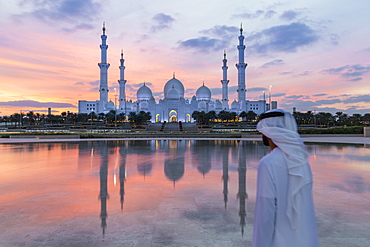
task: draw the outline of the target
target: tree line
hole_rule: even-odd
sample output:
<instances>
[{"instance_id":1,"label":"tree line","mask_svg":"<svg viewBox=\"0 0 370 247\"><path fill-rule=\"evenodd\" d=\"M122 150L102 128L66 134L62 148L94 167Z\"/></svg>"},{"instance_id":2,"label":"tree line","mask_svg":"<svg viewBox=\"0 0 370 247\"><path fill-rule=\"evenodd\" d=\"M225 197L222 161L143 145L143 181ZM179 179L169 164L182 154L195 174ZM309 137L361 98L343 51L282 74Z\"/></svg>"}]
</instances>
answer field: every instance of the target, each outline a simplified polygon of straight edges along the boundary
<instances>
[{"instance_id":1,"label":"tree line","mask_svg":"<svg viewBox=\"0 0 370 247\"><path fill-rule=\"evenodd\" d=\"M118 123L128 121L138 125L144 124L152 119L150 112L139 111L139 113L131 112L125 118L125 114L116 112L115 110L112 110L106 114L102 113L97 114L94 112L88 113L79 113L63 112L59 115L34 113L33 111L17 113L15 113L9 116L0 116L0 122L5 127L9 126L18 127L29 125L53 125L87 123L98 121L108 124ZM310 125L326 127L335 126L349 126L368 125L370 122L370 113L349 115L342 112L337 112L333 114L326 112L320 112L316 113L312 111L307 111L306 113L298 112L294 112L293 115L299 125ZM258 115L252 111L237 113L222 110L218 114L214 111L205 112L203 111L194 111L192 114L192 118L200 125L207 125L211 122L221 121L222 122L236 122L240 120L251 123L255 123L258 119Z\"/></svg>"},{"instance_id":2,"label":"tree line","mask_svg":"<svg viewBox=\"0 0 370 247\"><path fill-rule=\"evenodd\" d=\"M345 125L349 126L368 125L370 121L370 114L368 113L363 115L355 113L351 116L345 113L341 112L337 112L333 114L325 112L321 112L315 113L311 111L307 111L306 113L294 112L293 115L297 121L298 125L310 125L330 127L331 126L345 126Z\"/></svg>"},{"instance_id":3,"label":"tree line","mask_svg":"<svg viewBox=\"0 0 370 247\"><path fill-rule=\"evenodd\" d=\"M138 113L134 112L130 112L126 118L124 113L118 113L114 110L112 110L106 114L102 113L97 114L94 112L88 113L79 113L63 112L59 115L47 114L34 113L32 110L27 113L15 113L9 116L0 116L0 123L6 127L20 127L30 125L56 125L69 124L73 125L86 123L90 123L98 121L107 124L111 124L119 122L129 121L138 124L142 124L148 121L152 118L150 112L141 111Z\"/></svg>"},{"instance_id":4,"label":"tree line","mask_svg":"<svg viewBox=\"0 0 370 247\"><path fill-rule=\"evenodd\" d=\"M337 112L334 115L330 113L326 112L321 112L315 113L312 111L307 111L306 113L296 112L293 113L298 125L309 125L325 127L336 126L349 126L370 125L370 112L363 115L359 114L348 115L348 114L341 112ZM244 112L246 111L241 112L239 115L235 112L221 111L217 114L213 110L207 113L203 111L202 112L194 111L192 117L196 120L198 124L202 125L206 125L212 122L218 121L227 122L235 122L241 119L246 122L255 123L258 119L258 115L252 111Z\"/></svg>"}]
</instances>

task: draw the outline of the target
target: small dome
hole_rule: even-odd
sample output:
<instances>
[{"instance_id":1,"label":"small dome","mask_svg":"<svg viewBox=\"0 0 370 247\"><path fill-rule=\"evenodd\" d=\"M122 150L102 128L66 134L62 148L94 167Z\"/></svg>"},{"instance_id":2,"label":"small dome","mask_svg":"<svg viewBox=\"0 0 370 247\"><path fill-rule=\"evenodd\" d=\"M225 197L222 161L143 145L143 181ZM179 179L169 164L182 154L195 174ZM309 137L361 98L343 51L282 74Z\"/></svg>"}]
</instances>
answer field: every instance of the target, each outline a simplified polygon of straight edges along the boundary
<instances>
[{"instance_id":1,"label":"small dome","mask_svg":"<svg viewBox=\"0 0 370 247\"><path fill-rule=\"evenodd\" d=\"M151 89L145 85L145 82L144 85L142 87L141 86L137 92L137 100L140 101L145 100L149 100L153 97Z\"/></svg>"},{"instance_id":2,"label":"small dome","mask_svg":"<svg viewBox=\"0 0 370 247\"><path fill-rule=\"evenodd\" d=\"M179 100L180 96L180 95L177 89L173 86L168 92L166 96L167 99L174 100Z\"/></svg>"},{"instance_id":3,"label":"small dome","mask_svg":"<svg viewBox=\"0 0 370 247\"><path fill-rule=\"evenodd\" d=\"M198 101L201 100L210 101L211 99L211 92L209 88L203 85L199 88L198 89L196 93L196 97Z\"/></svg>"},{"instance_id":4,"label":"small dome","mask_svg":"<svg viewBox=\"0 0 370 247\"><path fill-rule=\"evenodd\" d=\"M164 95L166 96L168 93L172 88L173 86L178 92L180 97L184 98L184 87L181 81L180 81L174 77L171 79L165 84L164 89Z\"/></svg>"},{"instance_id":5,"label":"small dome","mask_svg":"<svg viewBox=\"0 0 370 247\"><path fill-rule=\"evenodd\" d=\"M221 110L222 108L222 103L218 100L216 100L215 103L215 109L217 110Z\"/></svg>"},{"instance_id":6,"label":"small dome","mask_svg":"<svg viewBox=\"0 0 370 247\"><path fill-rule=\"evenodd\" d=\"M106 108L110 110L114 110L115 107L113 102L111 101L109 101L106 106Z\"/></svg>"},{"instance_id":7,"label":"small dome","mask_svg":"<svg viewBox=\"0 0 370 247\"><path fill-rule=\"evenodd\" d=\"M231 109L234 110L239 110L239 103L238 102L234 100L231 105Z\"/></svg>"}]
</instances>

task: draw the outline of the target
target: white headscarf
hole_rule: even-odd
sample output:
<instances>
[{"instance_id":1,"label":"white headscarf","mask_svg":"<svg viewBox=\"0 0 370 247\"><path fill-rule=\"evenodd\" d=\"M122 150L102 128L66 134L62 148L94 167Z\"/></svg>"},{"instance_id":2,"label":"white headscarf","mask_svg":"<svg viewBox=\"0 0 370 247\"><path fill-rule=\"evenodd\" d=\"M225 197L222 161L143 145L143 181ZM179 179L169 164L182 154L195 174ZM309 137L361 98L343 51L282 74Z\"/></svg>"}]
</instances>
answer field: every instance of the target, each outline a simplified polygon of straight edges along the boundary
<instances>
[{"instance_id":1,"label":"white headscarf","mask_svg":"<svg viewBox=\"0 0 370 247\"><path fill-rule=\"evenodd\" d=\"M297 131L297 125L293 116L288 112L278 109L266 112L266 113L273 112L279 112L284 113L284 116L272 117L262 119L257 125L257 130L270 139L281 149L285 156L287 161L287 166L289 178L288 185L287 209L286 212L291 224L293 230L296 226L295 222L299 201L297 197L304 186L312 182L312 173L308 162L304 144Z\"/></svg>"}]
</instances>

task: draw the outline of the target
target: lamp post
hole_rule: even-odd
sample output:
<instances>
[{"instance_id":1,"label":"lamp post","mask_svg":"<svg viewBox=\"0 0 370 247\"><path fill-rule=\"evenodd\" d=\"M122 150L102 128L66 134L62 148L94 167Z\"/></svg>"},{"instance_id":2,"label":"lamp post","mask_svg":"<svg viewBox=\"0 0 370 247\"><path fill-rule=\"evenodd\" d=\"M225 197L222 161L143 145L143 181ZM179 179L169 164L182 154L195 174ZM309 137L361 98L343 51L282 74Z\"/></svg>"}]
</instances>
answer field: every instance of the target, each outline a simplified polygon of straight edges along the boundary
<instances>
[{"instance_id":1,"label":"lamp post","mask_svg":"<svg viewBox=\"0 0 370 247\"><path fill-rule=\"evenodd\" d=\"M21 128L22 122L22 110L20 110L19 124L19 130Z\"/></svg>"},{"instance_id":2,"label":"lamp post","mask_svg":"<svg viewBox=\"0 0 370 247\"><path fill-rule=\"evenodd\" d=\"M93 110L91 110L90 114L91 120L90 118L91 123L90 127L90 131L92 134L92 130L93 116Z\"/></svg>"},{"instance_id":3,"label":"lamp post","mask_svg":"<svg viewBox=\"0 0 370 247\"><path fill-rule=\"evenodd\" d=\"M126 119L126 92L124 95L124 123Z\"/></svg>"},{"instance_id":4,"label":"lamp post","mask_svg":"<svg viewBox=\"0 0 370 247\"><path fill-rule=\"evenodd\" d=\"M263 114L266 110L266 102L265 95L265 91L263 91L263 101L264 103Z\"/></svg>"},{"instance_id":5,"label":"lamp post","mask_svg":"<svg viewBox=\"0 0 370 247\"><path fill-rule=\"evenodd\" d=\"M272 87L270 84L269 91L269 110L273 109L272 108L271 103L271 91Z\"/></svg>"}]
</instances>

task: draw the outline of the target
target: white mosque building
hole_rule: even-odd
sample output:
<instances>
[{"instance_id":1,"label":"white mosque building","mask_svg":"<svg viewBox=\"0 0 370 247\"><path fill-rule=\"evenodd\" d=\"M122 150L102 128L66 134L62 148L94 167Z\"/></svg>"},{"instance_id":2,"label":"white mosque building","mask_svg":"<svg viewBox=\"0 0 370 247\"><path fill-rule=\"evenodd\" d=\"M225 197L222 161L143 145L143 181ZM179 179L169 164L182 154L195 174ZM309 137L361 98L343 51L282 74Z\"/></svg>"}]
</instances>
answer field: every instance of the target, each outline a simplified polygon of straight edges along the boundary
<instances>
[{"instance_id":1,"label":"white mosque building","mask_svg":"<svg viewBox=\"0 0 370 247\"><path fill-rule=\"evenodd\" d=\"M253 101L246 100L246 92L245 73L247 65L244 61L244 55L245 47L244 43L243 29L240 28L239 44L237 47L239 54L239 60L236 66L238 73L238 101L233 101L229 107L227 72L228 68L227 64L226 53L224 53L223 65L222 69L223 77L221 81L222 87L222 99L212 99L212 95L210 89L204 85L200 86L193 97L190 99L185 99L184 94L185 91L183 83L174 76L164 86L163 98L157 102L154 98L151 90L148 86L144 85L138 89L136 101L127 101L125 95L125 87L126 83L124 71L125 71L123 52L121 52L120 66L119 67L120 71L118 104L116 106L112 101L108 101L108 95L109 91L108 84L108 69L110 65L107 61L107 52L108 46L106 42L107 38L105 25L103 25L103 34L101 35L102 43L100 46L101 52L101 61L98 65L100 69L100 100L92 101L80 100L78 103L78 109L79 113L88 113L95 112L96 114L107 113L111 110L117 110L117 113L123 113L127 116L131 112L137 113L141 111L150 112L152 116L151 122L161 122L165 121L170 122L178 121L187 122L194 122L191 116L194 111L206 111L204 112L214 111L217 113L223 110L238 113L252 111L258 115L270 109L270 105L265 100ZM272 102L273 109L277 107L277 102Z\"/></svg>"}]
</instances>

